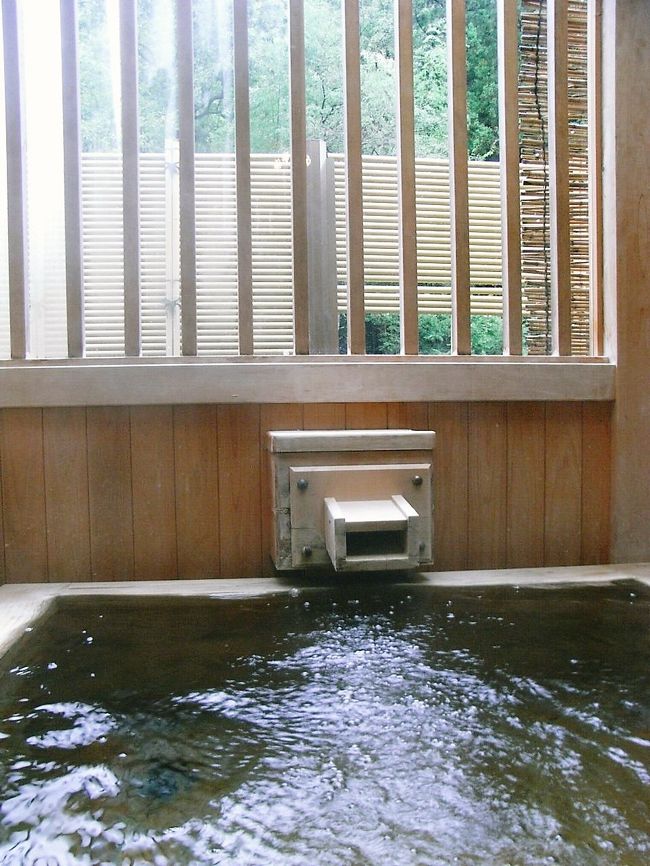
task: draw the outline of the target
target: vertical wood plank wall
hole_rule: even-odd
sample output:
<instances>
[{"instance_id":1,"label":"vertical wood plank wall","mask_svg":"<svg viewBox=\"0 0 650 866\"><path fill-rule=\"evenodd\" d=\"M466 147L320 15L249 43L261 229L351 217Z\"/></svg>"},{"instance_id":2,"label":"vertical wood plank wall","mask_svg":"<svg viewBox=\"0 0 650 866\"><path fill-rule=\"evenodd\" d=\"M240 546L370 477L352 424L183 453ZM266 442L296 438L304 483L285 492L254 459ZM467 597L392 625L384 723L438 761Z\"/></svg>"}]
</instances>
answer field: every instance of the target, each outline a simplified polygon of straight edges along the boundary
<instances>
[{"instance_id":1,"label":"vertical wood plank wall","mask_svg":"<svg viewBox=\"0 0 650 866\"><path fill-rule=\"evenodd\" d=\"M609 557L610 404L588 403L489 403L316 404L28 409L0 410L0 501L2 505L0 583L257 576L270 574L270 507L265 445L266 430L283 428L404 427L435 430L435 549L437 570L601 563Z\"/></svg>"}]
</instances>

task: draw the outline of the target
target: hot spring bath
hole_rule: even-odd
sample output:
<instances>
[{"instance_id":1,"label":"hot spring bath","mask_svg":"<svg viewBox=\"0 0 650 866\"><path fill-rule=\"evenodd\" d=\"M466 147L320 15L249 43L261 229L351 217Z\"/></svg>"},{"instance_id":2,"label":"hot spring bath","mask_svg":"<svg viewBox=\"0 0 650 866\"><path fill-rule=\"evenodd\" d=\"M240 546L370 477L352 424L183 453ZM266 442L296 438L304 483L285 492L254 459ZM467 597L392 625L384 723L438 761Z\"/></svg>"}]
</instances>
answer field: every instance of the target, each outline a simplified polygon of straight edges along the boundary
<instances>
[{"instance_id":1,"label":"hot spring bath","mask_svg":"<svg viewBox=\"0 0 650 866\"><path fill-rule=\"evenodd\" d=\"M649 638L650 591L640 583L558 588L505 587L453 588L420 584L380 585L370 582L338 588L289 590L246 599L68 598L0 661L0 864L236 864L240 866L348 866L366 864L533 866L549 863L577 866L641 866L650 860L650 759Z\"/></svg>"}]
</instances>

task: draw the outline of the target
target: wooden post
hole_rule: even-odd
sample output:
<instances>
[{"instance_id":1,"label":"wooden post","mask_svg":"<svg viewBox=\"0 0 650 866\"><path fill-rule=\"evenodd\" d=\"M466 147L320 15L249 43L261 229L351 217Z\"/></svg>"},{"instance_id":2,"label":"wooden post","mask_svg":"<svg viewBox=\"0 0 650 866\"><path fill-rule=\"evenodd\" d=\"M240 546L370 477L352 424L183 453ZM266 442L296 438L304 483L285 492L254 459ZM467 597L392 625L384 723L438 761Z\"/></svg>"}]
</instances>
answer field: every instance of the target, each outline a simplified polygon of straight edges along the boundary
<instances>
[{"instance_id":1,"label":"wooden post","mask_svg":"<svg viewBox=\"0 0 650 866\"><path fill-rule=\"evenodd\" d=\"M519 175L520 168L519 145L518 102L518 0L498 0L497 8L498 16L499 121L503 252L503 350L505 355L522 355L521 252L520 190Z\"/></svg>"},{"instance_id":2,"label":"wooden post","mask_svg":"<svg viewBox=\"0 0 650 866\"><path fill-rule=\"evenodd\" d=\"M193 65L192 4L184 0L177 0L177 50L179 154L180 242L181 319L182 354L188 356L197 355L196 277L195 169Z\"/></svg>"},{"instance_id":3,"label":"wooden post","mask_svg":"<svg viewBox=\"0 0 650 866\"><path fill-rule=\"evenodd\" d=\"M307 173L308 261L310 354L338 354L338 343L336 260L335 237L331 237L336 217L331 187L334 180L325 142L320 140L308 140L307 145L308 168Z\"/></svg>"},{"instance_id":4,"label":"wooden post","mask_svg":"<svg viewBox=\"0 0 650 866\"><path fill-rule=\"evenodd\" d=\"M397 97L396 101L399 228L400 308L400 341L402 354L415 355L419 353L417 274L415 142L414 137L413 52L413 15L412 0L395 0L395 36L397 76Z\"/></svg>"},{"instance_id":5,"label":"wooden post","mask_svg":"<svg viewBox=\"0 0 650 866\"><path fill-rule=\"evenodd\" d=\"M591 335L590 344L591 354L599 355L603 353L604 334L603 313L603 270L602 149L602 0L588 0L588 160L589 182L589 244L590 266L590 313Z\"/></svg>"},{"instance_id":6,"label":"wooden post","mask_svg":"<svg viewBox=\"0 0 650 866\"><path fill-rule=\"evenodd\" d=\"M67 341L69 358L84 357L84 310L81 211L81 153L77 15L77 0L60 0L63 116L64 188L66 284Z\"/></svg>"},{"instance_id":7,"label":"wooden post","mask_svg":"<svg viewBox=\"0 0 650 866\"><path fill-rule=\"evenodd\" d=\"M447 0L448 93L449 107L450 197L452 268L452 284L451 288L452 306L452 354L471 354L470 314L469 216L468 195L468 183L466 50L465 45L466 33L465 0Z\"/></svg>"},{"instance_id":8,"label":"wooden post","mask_svg":"<svg viewBox=\"0 0 650 866\"><path fill-rule=\"evenodd\" d=\"M141 352L141 321L140 298L141 293L140 260L140 220L139 141L137 17L136 0L120 0L120 43L122 155L123 203L124 295L125 351L126 356L139 356Z\"/></svg>"},{"instance_id":9,"label":"wooden post","mask_svg":"<svg viewBox=\"0 0 650 866\"><path fill-rule=\"evenodd\" d=\"M28 300L26 202L25 153L25 141L22 105L22 89L16 0L2 0L3 25L5 99L7 163L7 200L10 342L11 358L16 359L26 359L29 347L29 304Z\"/></svg>"},{"instance_id":10,"label":"wooden post","mask_svg":"<svg viewBox=\"0 0 650 866\"><path fill-rule=\"evenodd\" d=\"M305 62L304 29L304 0L289 0L290 83L291 109L291 161L292 195L293 271L294 311L294 350L296 355L309 354L309 312L308 267L307 200Z\"/></svg>"},{"instance_id":11,"label":"wooden post","mask_svg":"<svg viewBox=\"0 0 650 866\"><path fill-rule=\"evenodd\" d=\"M569 166L568 93L568 0L548 0L548 112L550 211L550 260L551 324L553 353L562 356L571 355L571 283L570 258Z\"/></svg>"},{"instance_id":12,"label":"wooden post","mask_svg":"<svg viewBox=\"0 0 650 866\"><path fill-rule=\"evenodd\" d=\"M363 203L360 69L359 0L343 0L343 25L345 77L345 155L347 270L348 296L347 317L348 349L349 354L365 354L365 329Z\"/></svg>"},{"instance_id":13,"label":"wooden post","mask_svg":"<svg viewBox=\"0 0 650 866\"><path fill-rule=\"evenodd\" d=\"M249 74L248 45L248 0L234 0L233 13L233 52L235 103L235 149L236 171L237 228L239 353L243 355L254 354L253 332L252 253L251 196Z\"/></svg>"},{"instance_id":14,"label":"wooden post","mask_svg":"<svg viewBox=\"0 0 650 866\"><path fill-rule=\"evenodd\" d=\"M647 452L650 439L650 390L648 386L650 365L650 222L648 200L650 185L650 112L644 110L650 88L650 4L645 0L606 0L603 4L603 46L604 282L606 352L616 363L616 399L613 418L612 491L612 534L611 555L614 562L650 561L650 463Z\"/></svg>"}]
</instances>

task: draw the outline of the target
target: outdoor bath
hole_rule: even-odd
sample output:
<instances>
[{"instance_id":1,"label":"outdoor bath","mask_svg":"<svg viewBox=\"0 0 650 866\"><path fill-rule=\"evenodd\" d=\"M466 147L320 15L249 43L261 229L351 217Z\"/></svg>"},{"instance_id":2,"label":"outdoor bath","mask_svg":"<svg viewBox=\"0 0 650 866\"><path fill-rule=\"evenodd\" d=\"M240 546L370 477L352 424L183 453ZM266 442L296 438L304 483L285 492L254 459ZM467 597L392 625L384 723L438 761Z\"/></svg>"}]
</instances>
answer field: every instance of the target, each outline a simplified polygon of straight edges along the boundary
<instances>
[{"instance_id":1,"label":"outdoor bath","mask_svg":"<svg viewBox=\"0 0 650 866\"><path fill-rule=\"evenodd\" d=\"M650 611L648 568L627 566L419 576L405 583L373 578L316 588L270 580L85 587L3 587L4 633L24 634L3 658L0 691L0 861L4 864L263 864L468 864L596 864L642 866L650 854L648 802L650 732L648 615ZM30 613L46 613L38 624Z\"/></svg>"}]
</instances>

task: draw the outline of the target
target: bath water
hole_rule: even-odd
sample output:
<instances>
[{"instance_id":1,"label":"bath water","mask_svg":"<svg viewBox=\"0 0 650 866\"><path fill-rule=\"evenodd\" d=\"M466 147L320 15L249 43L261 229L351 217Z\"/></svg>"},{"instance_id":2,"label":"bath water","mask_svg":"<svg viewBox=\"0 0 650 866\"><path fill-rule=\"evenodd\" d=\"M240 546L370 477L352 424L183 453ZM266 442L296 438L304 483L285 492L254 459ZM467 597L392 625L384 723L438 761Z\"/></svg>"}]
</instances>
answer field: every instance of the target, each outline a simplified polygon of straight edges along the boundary
<instances>
[{"instance_id":1,"label":"bath water","mask_svg":"<svg viewBox=\"0 0 650 866\"><path fill-rule=\"evenodd\" d=\"M68 602L18 644L0 664L0 865L13 866L83 864L235 864L239 866L536 866L647 866L650 860L650 593L637 584L561 589L450 589L381 583L369 581L325 590L304 589L246 600L120 599Z\"/></svg>"}]
</instances>

